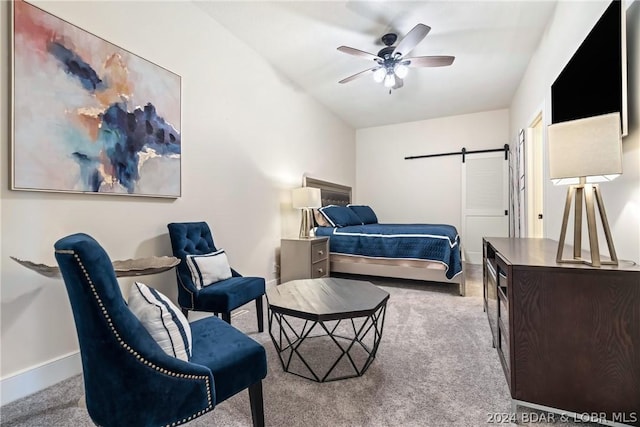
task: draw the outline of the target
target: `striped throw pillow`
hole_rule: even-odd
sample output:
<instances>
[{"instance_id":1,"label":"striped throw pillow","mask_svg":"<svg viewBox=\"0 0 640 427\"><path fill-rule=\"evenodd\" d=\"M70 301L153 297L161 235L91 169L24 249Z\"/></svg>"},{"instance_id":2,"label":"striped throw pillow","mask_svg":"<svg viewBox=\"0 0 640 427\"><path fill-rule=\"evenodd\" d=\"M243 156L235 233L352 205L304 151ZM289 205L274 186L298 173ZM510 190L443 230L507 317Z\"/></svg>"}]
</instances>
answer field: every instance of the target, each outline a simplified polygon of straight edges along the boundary
<instances>
[{"instance_id":1,"label":"striped throw pillow","mask_svg":"<svg viewBox=\"0 0 640 427\"><path fill-rule=\"evenodd\" d=\"M128 301L128 305L133 314L137 317L149 333L167 354L185 361L190 361L192 344L191 328L186 318L178 308L164 295L156 290L136 281L131 287Z\"/></svg>"}]
</instances>

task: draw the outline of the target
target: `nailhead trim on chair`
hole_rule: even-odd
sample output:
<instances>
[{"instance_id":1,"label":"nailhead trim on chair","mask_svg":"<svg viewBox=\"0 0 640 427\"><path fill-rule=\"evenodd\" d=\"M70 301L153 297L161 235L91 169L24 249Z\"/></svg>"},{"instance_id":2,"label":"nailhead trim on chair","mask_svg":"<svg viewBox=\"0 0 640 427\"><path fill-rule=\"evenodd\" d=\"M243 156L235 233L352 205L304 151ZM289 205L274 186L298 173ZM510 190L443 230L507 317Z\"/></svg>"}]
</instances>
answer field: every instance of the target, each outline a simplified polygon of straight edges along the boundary
<instances>
[{"instance_id":1,"label":"nailhead trim on chair","mask_svg":"<svg viewBox=\"0 0 640 427\"><path fill-rule=\"evenodd\" d=\"M192 291L185 286L181 279L179 272L176 272L177 278L178 281L183 288L190 294L191 300L191 307L186 307L184 308L194 310L195 306L194 299L194 295Z\"/></svg>"},{"instance_id":2,"label":"nailhead trim on chair","mask_svg":"<svg viewBox=\"0 0 640 427\"><path fill-rule=\"evenodd\" d=\"M201 375L191 375L173 372L158 366L142 357L139 353L134 350L126 343L123 340L113 325L112 321L105 308L104 305L96 291L94 285L77 253L71 250L57 250L56 253L69 254L73 254L80 267L103 314L110 328L117 339L119 344L129 352L136 357L136 359L145 365L150 367L164 374L171 376L180 378L205 380L206 384L208 404L206 408L179 421L167 425L164 427L173 427L190 421L212 410L213 406L209 381L209 377Z\"/></svg>"}]
</instances>

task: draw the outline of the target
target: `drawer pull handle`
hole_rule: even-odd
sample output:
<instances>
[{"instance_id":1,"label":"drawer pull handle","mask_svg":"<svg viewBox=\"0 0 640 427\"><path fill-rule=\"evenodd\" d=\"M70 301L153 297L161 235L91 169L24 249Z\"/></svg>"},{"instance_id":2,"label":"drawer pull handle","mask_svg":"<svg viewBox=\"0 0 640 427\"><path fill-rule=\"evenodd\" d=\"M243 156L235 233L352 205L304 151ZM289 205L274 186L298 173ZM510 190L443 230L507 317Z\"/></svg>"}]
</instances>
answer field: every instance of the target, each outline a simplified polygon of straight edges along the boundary
<instances>
[{"instance_id":1,"label":"drawer pull handle","mask_svg":"<svg viewBox=\"0 0 640 427\"><path fill-rule=\"evenodd\" d=\"M318 268L318 273L322 274L323 273L323 269L322 268Z\"/></svg>"},{"instance_id":2,"label":"drawer pull handle","mask_svg":"<svg viewBox=\"0 0 640 427\"><path fill-rule=\"evenodd\" d=\"M318 254L321 255L325 254L324 253L324 251L322 250L318 250Z\"/></svg>"}]
</instances>

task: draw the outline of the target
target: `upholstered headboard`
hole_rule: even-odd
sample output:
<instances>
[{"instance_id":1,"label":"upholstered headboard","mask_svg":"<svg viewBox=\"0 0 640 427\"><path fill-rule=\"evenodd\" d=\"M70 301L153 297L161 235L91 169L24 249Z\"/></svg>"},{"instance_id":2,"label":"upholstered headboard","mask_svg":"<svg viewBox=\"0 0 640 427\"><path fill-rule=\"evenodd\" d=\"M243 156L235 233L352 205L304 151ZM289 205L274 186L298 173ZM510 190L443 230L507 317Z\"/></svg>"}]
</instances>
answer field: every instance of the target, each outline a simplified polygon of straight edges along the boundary
<instances>
[{"instance_id":1,"label":"upholstered headboard","mask_svg":"<svg viewBox=\"0 0 640 427\"><path fill-rule=\"evenodd\" d=\"M345 206L351 202L351 195L352 191L351 187L333 183L305 176L303 179L303 186L308 187L319 188L321 191L321 196L322 206L333 205L338 205Z\"/></svg>"}]
</instances>

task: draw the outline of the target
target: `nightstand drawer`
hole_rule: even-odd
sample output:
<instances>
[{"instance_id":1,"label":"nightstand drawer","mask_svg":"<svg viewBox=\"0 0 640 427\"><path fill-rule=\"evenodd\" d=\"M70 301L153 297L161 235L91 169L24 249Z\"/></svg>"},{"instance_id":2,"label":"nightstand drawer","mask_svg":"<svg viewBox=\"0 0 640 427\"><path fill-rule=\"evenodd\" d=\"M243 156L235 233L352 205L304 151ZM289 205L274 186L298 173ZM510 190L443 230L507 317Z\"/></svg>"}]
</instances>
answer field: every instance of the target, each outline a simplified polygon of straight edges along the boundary
<instances>
[{"instance_id":1,"label":"nightstand drawer","mask_svg":"<svg viewBox=\"0 0 640 427\"><path fill-rule=\"evenodd\" d=\"M326 260L322 260L318 262L313 264L312 263L311 272L311 277L314 278L319 278L328 275L328 264Z\"/></svg>"},{"instance_id":2,"label":"nightstand drawer","mask_svg":"<svg viewBox=\"0 0 640 427\"><path fill-rule=\"evenodd\" d=\"M281 239L281 244L280 263L281 267L280 274L280 279L281 283L293 280L325 277L329 277L329 242L328 237L314 237L308 238Z\"/></svg>"},{"instance_id":3,"label":"nightstand drawer","mask_svg":"<svg viewBox=\"0 0 640 427\"><path fill-rule=\"evenodd\" d=\"M326 259L328 255L327 252L327 240L316 243L313 244L311 250L312 264L322 260Z\"/></svg>"}]
</instances>

